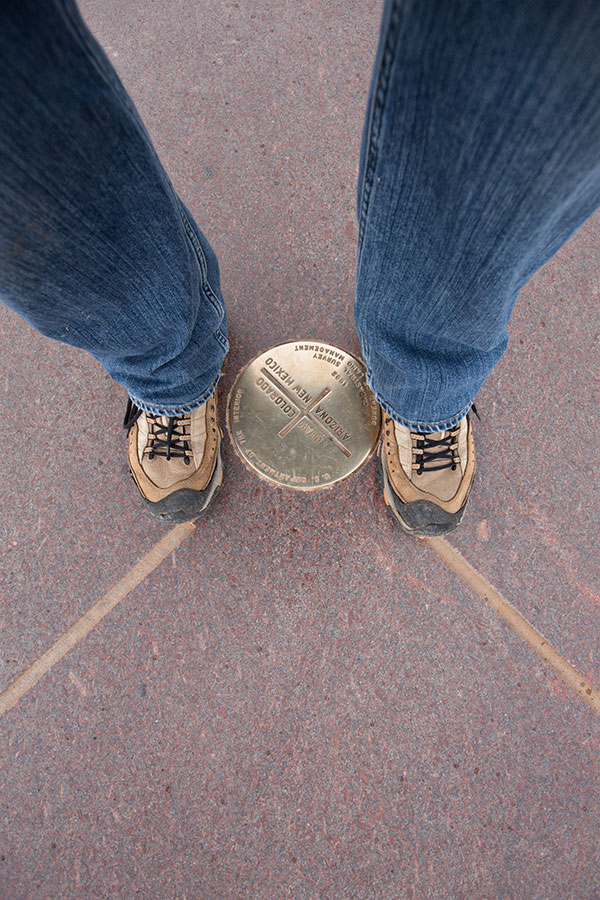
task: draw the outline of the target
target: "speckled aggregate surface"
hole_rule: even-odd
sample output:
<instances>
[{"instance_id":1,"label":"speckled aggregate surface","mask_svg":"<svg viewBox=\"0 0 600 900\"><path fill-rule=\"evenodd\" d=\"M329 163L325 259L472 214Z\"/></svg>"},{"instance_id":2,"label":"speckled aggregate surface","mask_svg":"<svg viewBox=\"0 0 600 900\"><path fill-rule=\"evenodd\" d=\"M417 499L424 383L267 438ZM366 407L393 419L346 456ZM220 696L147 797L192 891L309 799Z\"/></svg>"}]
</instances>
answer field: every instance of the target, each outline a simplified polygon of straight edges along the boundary
<instances>
[{"instance_id":1,"label":"speckled aggregate surface","mask_svg":"<svg viewBox=\"0 0 600 900\"><path fill-rule=\"evenodd\" d=\"M473 900L595 900L600 894L598 827L598 717L424 544L401 534L383 507L372 461L357 477L324 494L304 496L271 488L251 476L229 450L226 483L218 505L182 544L0 720L0 900L283 900ZM223 395L244 363L270 345L308 335L359 352L351 317L356 234L354 199L360 131L379 18L378 3L301 4L85 1L82 8L137 104L174 183L219 254L232 345L223 376ZM596 687L600 686L597 451L599 218L597 214L523 290L511 323L511 346L477 398L482 423L475 423L479 473L464 525L449 539ZM167 529L144 515L126 471L122 392L87 355L41 338L10 312L0 307L3 415L0 689L5 688L163 536Z\"/></svg>"}]
</instances>

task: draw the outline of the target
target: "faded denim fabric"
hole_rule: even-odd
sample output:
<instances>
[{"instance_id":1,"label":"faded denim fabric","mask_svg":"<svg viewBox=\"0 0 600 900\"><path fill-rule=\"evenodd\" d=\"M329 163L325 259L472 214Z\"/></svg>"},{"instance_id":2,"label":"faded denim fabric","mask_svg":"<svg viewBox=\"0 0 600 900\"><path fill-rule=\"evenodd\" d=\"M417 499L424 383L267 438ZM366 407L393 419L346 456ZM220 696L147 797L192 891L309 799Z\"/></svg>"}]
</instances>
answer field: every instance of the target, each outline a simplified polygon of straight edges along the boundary
<instances>
[{"instance_id":1,"label":"faded denim fabric","mask_svg":"<svg viewBox=\"0 0 600 900\"><path fill-rule=\"evenodd\" d=\"M600 4L591 0L390 0L385 5L363 139L358 193L359 247L355 316L370 383L380 403L393 418L418 431L442 430L457 422L470 407L478 390L507 347L506 327L519 289L600 204Z\"/></svg>"},{"instance_id":2,"label":"faded denim fabric","mask_svg":"<svg viewBox=\"0 0 600 900\"><path fill-rule=\"evenodd\" d=\"M208 243L177 196L156 155L146 130L109 60L85 26L72 0L5 0L0 7L0 297L42 333L90 352L145 411L173 416L198 406L213 392L228 345L217 260Z\"/></svg>"},{"instance_id":3,"label":"faded denim fabric","mask_svg":"<svg viewBox=\"0 0 600 900\"><path fill-rule=\"evenodd\" d=\"M600 3L584 0L386 0L361 152L358 193L359 247L355 317L371 387L392 417L421 431L433 431L454 425L470 407L477 391L507 346L506 326L519 289L600 203ZM201 404L214 389L227 348L225 314L216 256L174 190L157 157L142 122L107 57L84 25L73 0L4 0L0 12L0 297L42 333L91 352L143 410L173 416Z\"/></svg>"}]
</instances>

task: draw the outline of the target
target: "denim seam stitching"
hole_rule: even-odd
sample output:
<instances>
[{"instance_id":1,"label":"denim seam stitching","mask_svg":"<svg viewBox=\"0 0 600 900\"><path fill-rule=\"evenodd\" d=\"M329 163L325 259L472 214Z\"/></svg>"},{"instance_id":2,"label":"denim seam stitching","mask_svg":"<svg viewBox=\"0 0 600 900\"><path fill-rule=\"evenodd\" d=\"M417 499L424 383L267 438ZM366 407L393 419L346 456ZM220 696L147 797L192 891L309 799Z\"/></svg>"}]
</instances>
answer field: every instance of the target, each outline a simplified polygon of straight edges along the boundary
<instances>
[{"instance_id":1,"label":"denim seam stitching","mask_svg":"<svg viewBox=\"0 0 600 900\"><path fill-rule=\"evenodd\" d=\"M191 242L199 262L202 276L202 289L205 293L209 301L215 310L220 316L224 316L224 308L218 297L213 290L208 280L208 270L205 255L197 236L192 227L187 214L181 203L177 203L185 230Z\"/></svg>"},{"instance_id":2,"label":"denim seam stitching","mask_svg":"<svg viewBox=\"0 0 600 900\"><path fill-rule=\"evenodd\" d=\"M112 66L108 55L102 46L98 46L95 36L91 33L78 8L71 8L66 2L62 7L65 17L65 21L70 25L73 36L105 86L118 95L137 125L157 166L158 177L162 180L165 188L179 207L181 202L161 161L148 131L133 101L115 69L111 72L107 72L106 65ZM224 311L220 309L220 314L224 316Z\"/></svg>"},{"instance_id":3,"label":"denim seam stitching","mask_svg":"<svg viewBox=\"0 0 600 900\"><path fill-rule=\"evenodd\" d=\"M116 79L110 78L104 65L104 59L99 58L94 36L89 33L86 23L81 20L66 3L62 10L71 26L72 34L77 40L81 49L86 53L97 73L108 88L119 93L121 98L142 128L154 155L162 167L148 133L132 100L117 74Z\"/></svg>"},{"instance_id":4,"label":"denim seam stitching","mask_svg":"<svg viewBox=\"0 0 600 900\"><path fill-rule=\"evenodd\" d=\"M393 63L395 47L397 40L397 32L400 16L398 5L394 3L392 7L378 78L377 87L375 92L368 136L368 147L361 201L358 244L362 246L376 166L378 159L378 146L383 116L383 111L390 81L390 71Z\"/></svg>"},{"instance_id":5,"label":"denim seam stitching","mask_svg":"<svg viewBox=\"0 0 600 900\"><path fill-rule=\"evenodd\" d=\"M153 155L174 199L186 232L191 242L200 266L202 277L202 283L201 287L205 295L221 319L225 317L225 310L221 302L212 289L208 280L208 270L203 250L169 178L164 169L144 124L134 104L119 78L111 80L106 71L102 59L98 57L97 49L86 28L81 28L81 23L67 4L64 8L65 15L71 26L73 34L82 49L87 52L88 57L103 82L112 90L117 91L142 130ZM228 343L219 326L215 332L215 336L223 349L228 350Z\"/></svg>"}]
</instances>

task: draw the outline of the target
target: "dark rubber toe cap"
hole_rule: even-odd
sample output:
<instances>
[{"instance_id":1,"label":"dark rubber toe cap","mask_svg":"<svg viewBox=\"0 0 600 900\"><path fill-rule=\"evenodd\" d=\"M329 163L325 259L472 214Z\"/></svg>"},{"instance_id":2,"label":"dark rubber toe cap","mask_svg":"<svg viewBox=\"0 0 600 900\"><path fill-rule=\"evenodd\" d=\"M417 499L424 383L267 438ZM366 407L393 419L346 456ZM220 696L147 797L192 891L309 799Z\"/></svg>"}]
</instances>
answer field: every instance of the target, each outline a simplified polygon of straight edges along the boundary
<instances>
[{"instance_id":1,"label":"dark rubber toe cap","mask_svg":"<svg viewBox=\"0 0 600 900\"><path fill-rule=\"evenodd\" d=\"M455 513L450 513L431 501L419 500L408 503L404 503L394 491L388 479L382 453L379 457L379 472L384 498L392 516L401 526L405 532L417 537L431 537L446 534L455 529L460 523L464 515L468 496L462 507Z\"/></svg>"}]
</instances>

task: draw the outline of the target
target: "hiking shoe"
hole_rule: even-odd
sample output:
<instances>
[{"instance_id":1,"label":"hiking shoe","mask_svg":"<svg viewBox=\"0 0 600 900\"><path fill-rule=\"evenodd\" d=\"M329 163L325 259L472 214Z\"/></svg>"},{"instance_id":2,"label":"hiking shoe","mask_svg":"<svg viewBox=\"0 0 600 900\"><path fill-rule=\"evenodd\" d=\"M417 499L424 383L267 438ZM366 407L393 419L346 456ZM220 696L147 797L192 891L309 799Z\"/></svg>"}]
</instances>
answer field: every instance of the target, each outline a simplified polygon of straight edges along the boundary
<instances>
[{"instance_id":1,"label":"hiking shoe","mask_svg":"<svg viewBox=\"0 0 600 900\"><path fill-rule=\"evenodd\" d=\"M446 431L427 434L414 432L386 416L379 456L379 464L385 501L394 517L406 532L421 537L445 534L458 526L463 516L475 473L475 452L470 419L467 414L456 426Z\"/></svg>"},{"instance_id":2,"label":"hiking shoe","mask_svg":"<svg viewBox=\"0 0 600 900\"><path fill-rule=\"evenodd\" d=\"M170 417L152 415L140 409L129 399L123 427L128 428L128 458L130 471L146 506L152 514L163 521L177 523L195 519L208 509L223 479L223 461L221 436L218 425L216 391L205 404L185 415Z\"/></svg>"}]
</instances>

